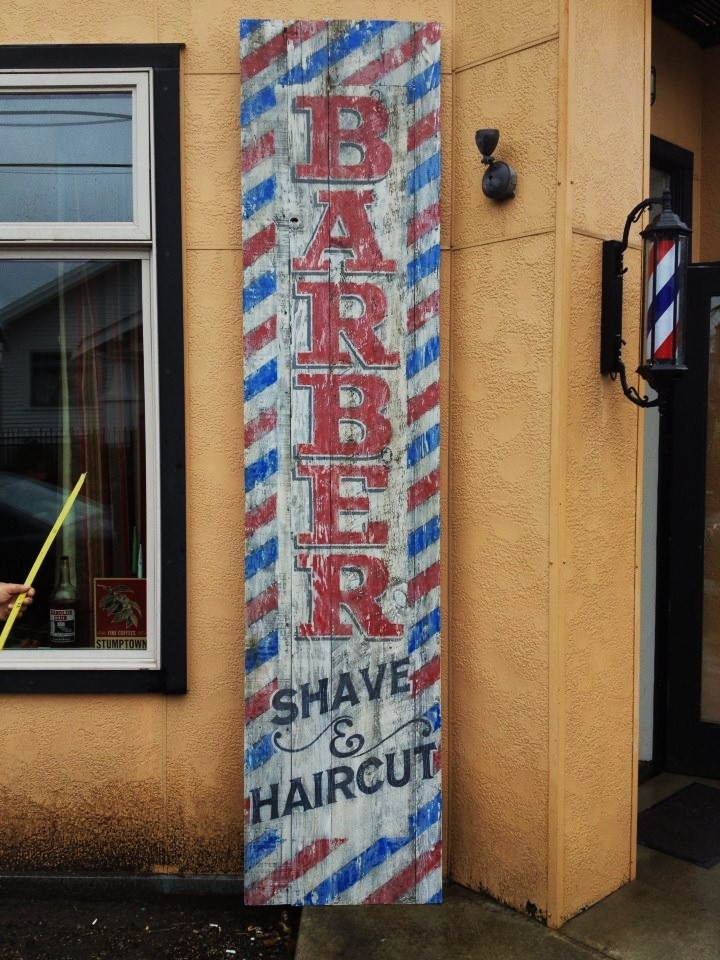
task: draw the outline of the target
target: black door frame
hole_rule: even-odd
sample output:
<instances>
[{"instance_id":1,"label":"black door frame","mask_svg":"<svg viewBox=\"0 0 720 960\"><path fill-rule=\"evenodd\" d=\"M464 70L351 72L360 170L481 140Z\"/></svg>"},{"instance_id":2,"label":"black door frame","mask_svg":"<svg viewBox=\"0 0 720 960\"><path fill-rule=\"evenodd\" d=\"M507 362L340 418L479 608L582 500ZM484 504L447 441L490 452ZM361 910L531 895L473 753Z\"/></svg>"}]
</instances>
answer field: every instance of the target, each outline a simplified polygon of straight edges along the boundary
<instances>
[{"instance_id":1,"label":"black door frame","mask_svg":"<svg viewBox=\"0 0 720 960\"><path fill-rule=\"evenodd\" d=\"M667 416L672 436L670 474L671 501L668 551L667 660L665 768L676 772L720 778L720 725L701 720L701 674L702 670L707 431L708 425L709 316L711 296L720 297L720 263L694 264L688 270L686 352L691 372L676 385L673 405Z\"/></svg>"},{"instance_id":2,"label":"black door frame","mask_svg":"<svg viewBox=\"0 0 720 960\"><path fill-rule=\"evenodd\" d=\"M672 478L673 444L672 415L669 411L660 417L658 444L658 483L657 508L654 685L653 708L653 754L649 776L666 768L667 750L669 643L670 632L669 613L671 518L673 510ZM694 153L659 137L650 136L650 166L669 175L673 209L688 226L692 225Z\"/></svg>"}]
</instances>

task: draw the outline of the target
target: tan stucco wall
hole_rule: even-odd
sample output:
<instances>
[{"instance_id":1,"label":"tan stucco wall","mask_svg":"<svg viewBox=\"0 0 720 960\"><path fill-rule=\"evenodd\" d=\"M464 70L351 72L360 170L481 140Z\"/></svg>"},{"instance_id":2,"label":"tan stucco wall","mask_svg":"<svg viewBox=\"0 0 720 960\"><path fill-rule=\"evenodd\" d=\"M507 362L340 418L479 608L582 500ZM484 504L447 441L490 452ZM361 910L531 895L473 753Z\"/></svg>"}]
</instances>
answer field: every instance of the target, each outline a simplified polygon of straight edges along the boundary
<instances>
[{"instance_id":1,"label":"tan stucco wall","mask_svg":"<svg viewBox=\"0 0 720 960\"><path fill-rule=\"evenodd\" d=\"M556 924L629 878L632 872L635 667L635 502L637 415L615 385L598 376L600 240L619 235L628 209L643 195L647 0L509 0L501 10L469 0L398 0L390 11L375 2L237 4L222 0L129 0L124 4L63 0L40 10L34 0L17 0L0 11L0 43L184 42L183 134L187 385L189 693L183 697L0 697L0 752L6 772L0 789L2 869L164 868L216 872L240 870L242 825L242 409L240 205L237 20L241 17L383 17L442 21L443 27L443 543L446 870L456 879ZM482 125L501 128L499 155L519 171L517 198L498 206L484 199L474 130ZM635 248L627 264L637 271Z\"/></svg>"},{"instance_id":2,"label":"tan stucco wall","mask_svg":"<svg viewBox=\"0 0 720 960\"><path fill-rule=\"evenodd\" d=\"M450 871L454 878L558 923L630 878L634 868L634 801L636 645L635 572L637 414L614 385L597 376L601 238L620 236L627 212L644 194L648 5L642 2L535 3L530 17L523 2L504 7L502 27L469 0L457 0L456 11L455 108L453 174L453 271L451 439L451 687L452 813ZM482 198L473 132L479 126L500 127L498 155L518 168L517 199L499 207ZM628 343L634 343L632 290L638 285L636 242L628 255Z\"/></svg>"}]
</instances>

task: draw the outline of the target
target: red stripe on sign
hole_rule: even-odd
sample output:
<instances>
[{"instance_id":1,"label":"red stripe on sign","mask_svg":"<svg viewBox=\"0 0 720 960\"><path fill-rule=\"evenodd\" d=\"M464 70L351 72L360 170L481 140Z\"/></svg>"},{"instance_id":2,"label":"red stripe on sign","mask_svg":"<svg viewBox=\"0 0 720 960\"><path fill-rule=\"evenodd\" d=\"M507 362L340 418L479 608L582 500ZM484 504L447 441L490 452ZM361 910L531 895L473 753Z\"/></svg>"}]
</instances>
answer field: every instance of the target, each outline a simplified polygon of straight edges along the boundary
<instances>
[{"instance_id":1,"label":"red stripe on sign","mask_svg":"<svg viewBox=\"0 0 720 960\"><path fill-rule=\"evenodd\" d=\"M407 328L408 332L413 332L419 329L423 326L432 318L438 314L439 310L439 290L435 292L408 311L407 318Z\"/></svg>"},{"instance_id":2,"label":"red stripe on sign","mask_svg":"<svg viewBox=\"0 0 720 960\"><path fill-rule=\"evenodd\" d=\"M244 805L244 822L249 823L250 814L251 808L251 801L249 797L245 798Z\"/></svg>"},{"instance_id":3,"label":"red stripe on sign","mask_svg":"<svg viewBox=\"0 0 720 960\"><path fill-rule=\"evenodd\" d=\"M379 77L401 66L422 50L425 45L437 42L440 37L440 25L436 23L428 23L419 30L406 42L388 51L381 57L355 73L344 81L344 85L363 85L371 83Z\"/></svg>"},{"instance_id":4,"label":"red stripe on sign","mask_svg":"<svg viewBox=\"0 0 720 960\"><path fill-rule=\"evenodd\" d=\"M256 530L265 525L275 518L277 511L277 497L274 493L270 498L254 509L246 513L246 519L245 528L247 537L250 537Z\"/></svg>"},{"instance_id":5,"label":"red stripe on sign","mask_svg":"<svg viewBox=\"0 0 720 960\"><path fill-rule=\"evenodd\" d=\"M272 407L262 412L259 416L248 423L245 428L245 449L249 448L255 442L260 438L275 428L277 424L277 415L276 408Z\"/></svg>"},{"instance_id":6,"label":"red stripe on sign","mask_svg":"<svg viewBox=\"0 0 720 960\"><path fill-rule=\"evenodd\" d=\"M247 239L243 246L243 266L247 268L257 261L260 257L274 249L276 241L276 233L275 224L273 222Z\"/></svg>"},{"instance_id":7,"label":"red stripe on sign","mask_svg":"<svg viewBox=\"0 0 720 960\"><path fill-rule=\"evenodd\" d=\"M268 613L274 610L278 609L278 585L276 581L264 591L246 604L246 625L250 625L263 617Z\"/></svg>"},{"instance_id":8,"label":"red stripe on sign","mask_svg":"<svg viewBox=\"0 0 720 960\"><path fill-rule=\"evenodd\" d=\"M252 169L265 159L273 157L275 153L274 131L270 131L242 150L242 172L246 173Z\"/></svg>"},{"instance_id":9,"label":"red stripe on sign","mask_svg":"<svg viewBox=\"0 0 720 960\"><path fill-rule=\"evenodd\" d=\"M407 139L407 151L411 152L438 132L440 120L439 109L426 115L419 120L408 130Z\"/></svg>"},{"instance_id":10,"label":"red stripe on sign","mask_svg":"<svg viewBox=\"0 0 720 960\"><path fill-rule=\"evenodd\" d=\"M247 357L253 354L272 341L276 339L277 335L277 323L276 316L272 316L267 320L253 329L244 336L244 355Z\"/></svg>"},{"instance_id":11,"label":"red stripe on sign","mask_svg":"<svg viewBox=\"0 0 720 960\"><path fill-rule=\"evenodd\" d=\"M344 843L345 839L320 839L313 842L307 846L293 859L284 863L253 886L245 890L245 903L249 905L262 905L267 903L271 898L324 859L335 849Z\"/></svg>"},{"instance_id":12,"label":"red stripe on sign","mask_svg":"<svg viewBox=\"0 0 720 960\"><path fill-rule=\"evenodd\" d=\"M408 583L408 603L413 604L421 597L425 595L440 584L440 563L438 561L419 574Z\"/></svg>"},{"instance_id":13,"label":"red stripe on sign","mask_svg":"<svg viewBox=\"0 0 720 960\"><path fill-rule=\"evenodd\" d=\"M278 690L278 681L275 677L270 683L245 700L245 721L248 723L254 720L269 709L273 694Z\"/></svg>"},{"instance_id":14,"label":"red stripe on sign","mask_svg":"<svg viewBox=\"0 0 720 960\"><path fill-rule=\"evenodd\" d=\"M243 57L241 65L241 80L247 80L258 74L284 53L287 45L310 38L326 27L326 21L299 21L292 24L257 50Z\"/></svg>"},{"instance_id":15,"label":"red stripe on sign","mask_svg":"<svg viewBox=\"0 0 720 960\"><path fill-rule=\"evenodd\" d=\"M436 380L426 390L414 397L408 399L407 420L409 424L414 422L418 419L426 412L439 404L439 384Z\"/></svg>"},{"instance_id":16,"label":"red stripe on sign","mask_svg":"<svg viewBox=\"0 0 720 960\"><path fill-rule=\"evenodd\" d=\"M407 247L413 246L415 242L439 224L440 220L440 204L438 202L419 212L409 224L407 231Z\"/></svg>"},{"instance_id":17,"label":"red stripe on sign","mask_svg":"<svg viewBox=\"0 0 720 960\"><path fill-rule=\"evenodd\" d=\"M412 696L415 697L421 692L434 684L440 677L440 657L436 656L425 664L411 675L410 679L412 683Z\"/></svg>"},{"instance_id":18,"label":"red stripe on sign","mask_svg":"<svg viewBox=\"0 0 720 960\"><path fill-rule=\"evenodd\" d=\"M434 774L438 773L442 766L442 748L440 747L433 752L432 770Z\"/></svg>"},{"instance_id":19,"label":"red stripe on sign","mask_svg":"<svg viewBox=\"0 0 720 960\"><path fill-rule=\"evenodd\" d=\"M266 68L272 62L277 59L284 53L286 45L286 34L282 31L257 50L243 57L241 65L241 79L245 81L253 77Z\"/></svg>"},{"instance_id":20,"label":"red stripe on sign","mask_svg":"<svg viewBox=\"0 0 720 960\"><path fill-rule=\"evenodd\" d=\"M423 853L403 870L367 897L363 902L369 904L393 903L414 886L424 877L434 869L441 865L441 845L439 842L430 850Z\"/></svg>"},{"instance_id":21,"label":"red stripe on sign","mask_svg":"<svg viewBox=\"0 0 720 960\"><path fill-rule=\"evenodd\" d=\"M423 503L438 492L440 488L440 477L439 470L435 470L419 480L408 489L408 510L413 510L419 505Z\"/></svg>"}]
</instances>

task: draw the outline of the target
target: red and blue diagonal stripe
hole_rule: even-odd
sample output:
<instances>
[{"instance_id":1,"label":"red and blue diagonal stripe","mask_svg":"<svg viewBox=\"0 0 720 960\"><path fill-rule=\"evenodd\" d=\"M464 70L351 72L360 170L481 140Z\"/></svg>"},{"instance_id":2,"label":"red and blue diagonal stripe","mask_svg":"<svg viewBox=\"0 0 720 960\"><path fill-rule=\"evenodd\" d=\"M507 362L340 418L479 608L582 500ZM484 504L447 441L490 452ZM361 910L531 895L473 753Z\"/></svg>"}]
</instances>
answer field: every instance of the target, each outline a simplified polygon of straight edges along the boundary
<instances>
[{"instance_id":1,"label":"red and blue diagonal stripe","mask_svg":"<svg viewBox=\"0 0 720 960\"><path fill-rule=\"evenodd\" d=\"M647 357L651 360L671 360L676 358L677 342L674 321L676 309L676 245L672 240L662 239L652 246L647 264Z\"/></svg>"}]
</instances>

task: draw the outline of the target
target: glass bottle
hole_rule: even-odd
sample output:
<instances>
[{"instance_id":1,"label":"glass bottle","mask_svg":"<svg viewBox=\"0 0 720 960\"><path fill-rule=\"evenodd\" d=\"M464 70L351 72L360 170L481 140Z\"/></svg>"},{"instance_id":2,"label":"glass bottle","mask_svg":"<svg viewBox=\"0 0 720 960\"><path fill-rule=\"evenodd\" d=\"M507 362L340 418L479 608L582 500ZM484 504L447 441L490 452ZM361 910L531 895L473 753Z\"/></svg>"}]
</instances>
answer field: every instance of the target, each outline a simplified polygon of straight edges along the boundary
<instances>
[{"instance_id":1,"label":"glass bottle","mask_svg":"<svg viewBox=\"0 0 720 960\"><path fill-rule=\"evenodd\" d=\"M50 646L55 647L62 647L67 648L75 645L77 636L77 611L78 605L77 590L70 577L70 561L68 556L61 556L59 580L51 597L49 616L50 620L49 627Z\"/></svg>"}]
</instances>

